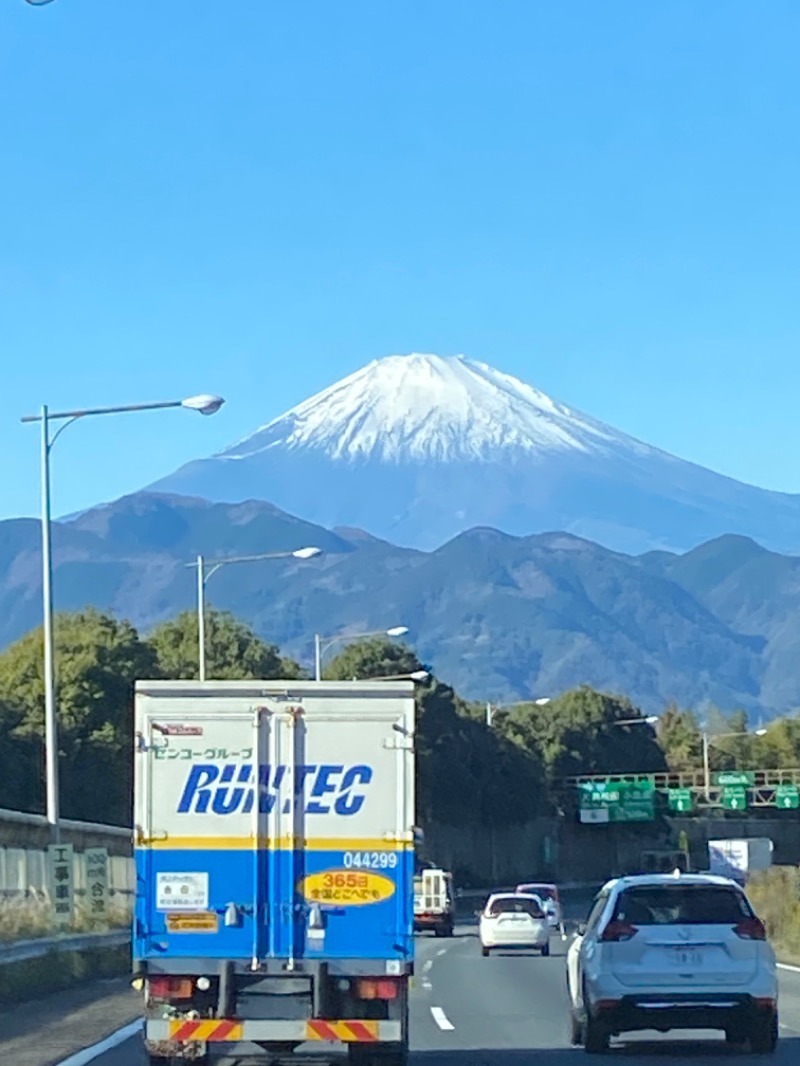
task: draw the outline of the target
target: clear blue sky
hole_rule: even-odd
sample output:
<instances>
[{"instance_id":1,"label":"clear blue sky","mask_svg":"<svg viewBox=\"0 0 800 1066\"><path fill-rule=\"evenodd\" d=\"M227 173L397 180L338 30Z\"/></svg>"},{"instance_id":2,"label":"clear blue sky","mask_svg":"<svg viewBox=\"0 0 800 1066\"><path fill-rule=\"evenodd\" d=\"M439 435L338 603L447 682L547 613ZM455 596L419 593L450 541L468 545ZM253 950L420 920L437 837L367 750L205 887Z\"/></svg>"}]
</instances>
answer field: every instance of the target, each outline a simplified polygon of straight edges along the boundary
<instances>
[{"instance_id":1,"label":"clear blue sky","mask_svg":"<svg viewBox=\"0 0 800 1066\"><path fill-rule=\"evenodd\" d=\"M58 0L43 8L6 0L0 6L0 453L4 457L0 516L36 512L38 494L36 430L17 419L43 402L62 407L167 399L201 391L220 392L229 402L213 420L176 411L71 426L54 453L54 505L60 514L134 490L188 460L218 450L311 393L380 355L411 351L466 354L518 375L557 398L681 456L763 486L800 492L800 65L798 0L657 0L407 0L403 3L348 0Z\"/></svg>"}]
</instances>

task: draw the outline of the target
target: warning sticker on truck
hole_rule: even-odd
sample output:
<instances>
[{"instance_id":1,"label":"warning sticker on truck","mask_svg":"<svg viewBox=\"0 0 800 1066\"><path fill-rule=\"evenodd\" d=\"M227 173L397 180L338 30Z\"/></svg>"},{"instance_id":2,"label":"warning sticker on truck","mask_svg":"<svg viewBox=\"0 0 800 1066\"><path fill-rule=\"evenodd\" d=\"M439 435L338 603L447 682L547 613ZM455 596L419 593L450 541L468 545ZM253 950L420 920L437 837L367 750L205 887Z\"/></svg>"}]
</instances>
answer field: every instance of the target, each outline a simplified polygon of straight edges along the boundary
<instances>
[{"instance_id":1,"label":"warning sticker on truck","mask_svg":"<svg viewBox=\"0 0 800 1066\"><path fill-rule=\"evenodd\" d=\"M325 903L340 906L357 906L383 902L391 898L395 892L395 885L393 881L379 874L334 869L307 876L299 885L299 891L308 902Z\"/></svg>"},{"instance_id":2,"label":"warning sticker on truck","mask_svg":"<svg viewBox=\"0 0 800 1066\"><path fill-rule=\"evenodd\" d=\"M219 923L218 915L214 912L205 913L170 913L166 915L167 931L171 933L218 933Z\"/></svg>"},{"instance_id":3,"label":"warning sticker on truck","mask_svg":"<svg viewBox=\"0 0 800 1066\"><path fill-rule=\"evenodd\" d=\"M207 872L159 872L156 876L156 906L158 910L208 911L209 887L209 876Z\"/></svg>"}]
</instances>

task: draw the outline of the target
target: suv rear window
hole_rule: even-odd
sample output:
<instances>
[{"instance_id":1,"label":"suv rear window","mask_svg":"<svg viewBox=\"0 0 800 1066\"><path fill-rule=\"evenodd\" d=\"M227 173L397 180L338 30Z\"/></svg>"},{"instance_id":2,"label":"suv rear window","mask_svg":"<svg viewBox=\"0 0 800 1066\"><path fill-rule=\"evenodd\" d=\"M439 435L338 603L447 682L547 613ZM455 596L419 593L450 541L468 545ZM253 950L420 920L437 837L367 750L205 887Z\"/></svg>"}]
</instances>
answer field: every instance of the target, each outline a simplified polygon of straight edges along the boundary
<instances>
[{"instance_id":1,"label":"suv rear window","mask_svg":"<svg viewBox=\"0 0 800 1066\"><path fill-rule=\"evenodd\" d=\"M488 912L490 916L494 917L504 913L525 913L534 918L542 918L543 914L535 900L526 899L523 897L506 897L493 902Z\"/></svg>"},{"instance_id":2,"label":"suv rear window","mask_svg":"<svg viewBox=\"0 0 800 1066\"><path fill-rule=\"evenodd\" d=\"M734 925L754 915L744 895L736 890L722 886L708 885L676 885L643 886L628 889L619 895L613 918L636 925L705 924L721 924Z\"/></svg>"}]
</instances>

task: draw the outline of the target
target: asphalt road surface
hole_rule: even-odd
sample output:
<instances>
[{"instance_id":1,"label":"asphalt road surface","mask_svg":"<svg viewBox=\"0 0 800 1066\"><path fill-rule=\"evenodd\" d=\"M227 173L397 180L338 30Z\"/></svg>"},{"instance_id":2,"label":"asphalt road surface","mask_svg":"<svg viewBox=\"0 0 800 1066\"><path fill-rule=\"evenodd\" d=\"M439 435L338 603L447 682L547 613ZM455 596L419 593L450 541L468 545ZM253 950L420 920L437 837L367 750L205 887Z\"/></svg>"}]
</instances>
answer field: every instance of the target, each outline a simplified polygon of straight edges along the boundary
<instances>
[{"instance_id":1,"label":"asphalt road surface","mask_svg":"<svg viewBox=\"0 0 800 1066\"><path fill-rule=\"evenodd\" d=\"M586 1066L591 1062L623 1063L627 1066L668 1064L674 1057L691 1066L711 1066L713 1062L773 1063L777 1066L797 1066L800 1054L800 973L781 971L781 1038L776 1056L754 1056L726 1048L718 1033L676 1034L633 1034L613 1042L608 1056L588 1057L582 1049L569 1047L567 998L565 983L565 944L554 935L550 958L528 955L495 955L485 960L481 955L474 927L464 925L449 941L423 936L417 942L417 972L412 998L411 1026L412 1066L523 1066ZM95 1060L94 1066L143 1066L140 1042L134 1039Z\"/></svg>"}]
</instances>

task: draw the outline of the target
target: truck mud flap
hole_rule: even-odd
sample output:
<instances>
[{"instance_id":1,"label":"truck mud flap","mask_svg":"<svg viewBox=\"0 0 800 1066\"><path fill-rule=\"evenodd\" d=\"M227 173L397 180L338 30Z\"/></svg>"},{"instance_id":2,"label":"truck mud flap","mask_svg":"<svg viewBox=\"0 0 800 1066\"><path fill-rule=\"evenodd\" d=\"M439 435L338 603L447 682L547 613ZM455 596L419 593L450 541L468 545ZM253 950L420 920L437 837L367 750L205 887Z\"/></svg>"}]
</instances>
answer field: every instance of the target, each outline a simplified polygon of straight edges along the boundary
<instances>
[{"instance_id":1,"label":"truck mud flap","mask_svg":"<svg viewBox=\"0 0 800 1066\"><path fill-rule=\"evenodd\" d=\"M357 1019L332 1020L318 1019L292 1021L211 1019L197 1020L163 1019L150 1019L146 1021L145 1036L148 1045L169 1043L181 1045L212 1042L292 1043L318 1042L341 1043L379 1043L400 1042L403 1038L401 1021L380 1021Z\"/></svg>"}]
</instances>

